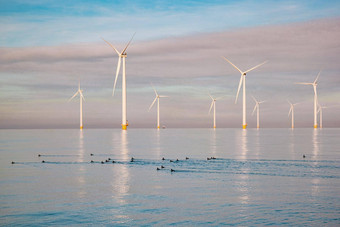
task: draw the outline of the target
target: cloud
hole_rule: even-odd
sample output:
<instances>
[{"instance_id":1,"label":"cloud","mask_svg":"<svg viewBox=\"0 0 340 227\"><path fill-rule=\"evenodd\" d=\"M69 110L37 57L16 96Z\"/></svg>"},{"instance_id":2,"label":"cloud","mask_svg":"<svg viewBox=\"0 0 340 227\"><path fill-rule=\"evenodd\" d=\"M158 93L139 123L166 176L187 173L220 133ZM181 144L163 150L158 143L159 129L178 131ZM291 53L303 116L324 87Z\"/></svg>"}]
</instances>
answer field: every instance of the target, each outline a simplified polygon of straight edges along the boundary
<instances>
[{"instance_id":1,"label":"cloud","mask_svg":"<svg viewBox=\"0 0 340 227\"><path fill-rule=\"evenodd\" d=\"M305 82L314 80L319 70L322 69L318 89L320 102L330 105L338 104L340 93L339 86L340 80L338 76L340 69L338 64L340 53L340 18L332 18L292 24L263 26L252 28L244 28L231 31L198 34L188 36L145 41L133 41L128 49L127 70L129 122L138 127L153 127L154 116L146 111L153 99L152 82L160 93L171 96L168 100L162 100L162 119L171 127L187 126L206 127L210 126L210 118L207 113L210 103L207 93L235 96L240 74L220 56L225 56L241 69L246 70L266 60L270 61L247 75L247 93L269 101L261 107L264 127L288 127L287 118L289 107L286 100L288 98L294 102L304 102L296 113L298 121L300 113L306 114L296 126L309 126L312 121L312 104L313 92L311 88L293 84L300 81ZM0 111L7 113L0 118L9 127L16 119L31 120L23 113L18 115L18 109L31 111L29 115L35 118L31 125L37 125L36 121L44 117L44 110L48 112L50 117L58 117L58 124L64 124L66 117L76 118L76 115L62 117L58 112L71 110L71 106L62 101L73 95L80 77L87 99L86 110L92 127L104 124L99 122L120 122L120 81L119 79L115 98L110 97L116 69L117 55L106 43L98 39L98 42L69 45L16 48L1 48L0 63L1 103L6 105ZM218 103L219 122L221 126L238 127L240 123L241 104L233 105L234 98L229 98ZM324 125L337 126L328 122L338 122L337 115L339 109L334 108L327 114L328 120L324 118ZM58 103L57 108L40 103L40 99ZM108 40L119 49L123 49L126 43ZM248 99L249 115L254 104L252 100ZM248 115L249 122L255 126L255 118ZM14 111L16 118L8 118ZM41 125L50 124L47 122L37 122ZM34 102L33 107L26 104ZM15 93L14 99L8 99Z\"/></svg>"}]
</instances>

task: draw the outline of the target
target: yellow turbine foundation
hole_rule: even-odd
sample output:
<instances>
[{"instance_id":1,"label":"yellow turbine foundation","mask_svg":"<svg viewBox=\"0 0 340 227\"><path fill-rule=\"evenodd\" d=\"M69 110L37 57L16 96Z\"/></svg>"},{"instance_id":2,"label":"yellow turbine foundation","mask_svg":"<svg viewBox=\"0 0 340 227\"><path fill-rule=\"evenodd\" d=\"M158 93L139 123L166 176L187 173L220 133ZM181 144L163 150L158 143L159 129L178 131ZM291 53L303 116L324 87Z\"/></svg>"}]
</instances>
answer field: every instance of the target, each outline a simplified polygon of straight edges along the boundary
<instances>
[{"instance_id":1,"label":"yellow turbine foundation","mask_svg":"<svg viewBox=\"0 0 340 227\"><path fill-rule=\"evenodd\" d=\"M157 129L160 129L160 126L157 126Z\"/></svg>"},{"instance_id":2,"label":"yellow turbine foundation","mask_svg":"<svg viewBox=\"0 0 340 227\"><path fill-rule=\"evenodd\" d=\"M122 130L127 130L127 125L122 124Z\"/></svg>"},{"instance_id":3,"label":"yellow turbine foundation","mask_svg":"<svg viewBox=\"0 0 340 227\"><path fill-rule=\"evenodd\" d=\"M83 126L80 126L80 129L83 129Z\"/></svg>"},{"instance_id":4,"label":"yellow turbine foundation","mask_svg":"<svg viewBox=\"0 0 340 227\"><path fill-rule=\"evenodd\" d=\"M247 125L246 123L246 125L242 125L243 129L246 129Z\"/></svg>"},{"instance_id":5,"label":"yellow turbine foundation","mask_svg":"<svg viewBox=\"0 0 340 227\"><path fill-rule=\"evenodd\" d=\"M314 125L314 128L318 128L318 125Z\"/></svg>"}]
</instances>

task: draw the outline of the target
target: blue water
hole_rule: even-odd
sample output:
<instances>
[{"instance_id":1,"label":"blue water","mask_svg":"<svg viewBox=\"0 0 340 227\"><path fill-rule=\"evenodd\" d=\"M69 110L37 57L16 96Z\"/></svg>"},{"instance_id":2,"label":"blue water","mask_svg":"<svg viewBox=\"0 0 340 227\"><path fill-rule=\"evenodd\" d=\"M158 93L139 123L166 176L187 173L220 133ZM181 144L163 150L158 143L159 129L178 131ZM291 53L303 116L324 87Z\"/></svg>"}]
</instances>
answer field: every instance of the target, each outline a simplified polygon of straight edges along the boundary
<instances>
[{"instance_id":1,"label":"blue water","mask_svg":"<svg viewBox=\"0 0 340 227\"><path fill-rule=\"evenodd\" d=\"M126 226L156 225L203 226L233 225L252 226L274 225L301 226L340 226L340 129L246 129L167 129L158 131L154 129L130 129L124 133L118 129L89 129L81 131L75 130L0 130L0 226L79 225L103 225ZM209 156L217 159L207 160ZM157 170L162 165L166 168Z\"/></svg>"}]
</instances>

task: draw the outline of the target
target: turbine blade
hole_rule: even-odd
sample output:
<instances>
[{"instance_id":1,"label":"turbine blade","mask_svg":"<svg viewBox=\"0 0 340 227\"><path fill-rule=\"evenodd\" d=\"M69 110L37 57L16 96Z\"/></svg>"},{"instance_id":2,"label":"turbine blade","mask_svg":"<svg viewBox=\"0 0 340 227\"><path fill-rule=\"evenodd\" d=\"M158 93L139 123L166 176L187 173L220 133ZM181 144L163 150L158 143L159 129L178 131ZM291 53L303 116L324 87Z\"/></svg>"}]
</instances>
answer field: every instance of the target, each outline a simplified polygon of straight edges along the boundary
<instances>
[{"instance_id":1,"label":"turbine blade","mask_svg":"<svg viewBox=\"0 0 340 227\"><path fill-rule=\"evenodd\" d=\"M158 94L156 90L152 84L151 85L154 91L156 96L158 96Z\"/></svg>"},{"instance_id":2,"label":"turbine blade","mask_svg":"<svg viewBox=\"0 0 340 227\"><path fill-rule=\"evenodd\" d=\"M259 67L268 62L269 61L266 61L262 63L244 72L245 73L247 73Z\"/></svg>"},{"instance_id":3,"label":"turbine blade","mask_svg":"<svg viewBox=\"0 0 340 227\"><path fill-rule=\"evenodd\" d=\"M119 73L121 64L121 57L119 57L117 68L116 73L115 82L114 83L112 96L114 96L115 89Z\"/></svg>"},{"instance_id":4,"label":"turbine blade","mask_svg":"<svg viewBox=\"0 0 340 227\"><path fill-rule=\"evenodd\" d=\"M287 102L291 105L293 105L288 99Z\"/></svg>"},{"instance_id":5,"label":"turbine blade","mask_svg":"<svg viewBox=\"0 0 340 227\"><path fill-rule=\"evenodd\" d=\"M119 57L120 55L120 54L116 48L110 43L104 39L102 37L103 41L104 41L114 49L118 55Z\"/></svg>"},{"instance_id":6,"label":"turbine blade","mask_svg":"<svg viewBox=\"0 0 340 227\"><path fill-rule=\"evenodd\" d=\"M315 95L317 95L316 86L313 86L313 88Z\"/></svg>"},{"instance_id":7,"label":"turbine blade","mask_svg":"<svg viewBox=\"0 0 340 227\"><path fill-rule=\"evenodd\" d=\"M150 110L156 101L157 99L157 97L156 97L150 106L148 111L150 111Z\"/></svg>"},{"instance_id":8,"label":"turbine blade","mask_svg":"<svg viewBox=\"0 0 340 227\"><path fill-rule=\"evenodd\" d=\"M289 117L292 111L293 107L294 106L291 106L289 111L288 116Z\"/></svg>"},{"instance_id":9,"label":"turbine blade","mask_svg":"<svg viewBox=\"0 0 340 227\"><path fill-rule=\"evenodd\" d=\"M85 99L83 95L82 90L79 90L79 93L82 99L85 101Z\"/></svg>"},{"instance_id":10,"label":"turbine blade","mask_svg":"<svg viewBox=\"0 0 340 227\"><path fill-rule=\"evenodd\" d=\"M309 85L313 85L313 83L309 83L297 82L298 83L294 83L296 84Z\"/></svg>"},{"instance_id":11,"label":"turbine blade","mask_svg":"<svg viewBox=\"0 0 340 227\"><path fill-rule=\"evenodd\" d=\"M122 52L123 55L130 44L136 33L137 32L135 32L130 40L123 51Z\"/></svg>"},{"instance_id":12,"label":"turbine blade","mask_svg":"<svg viewBox=\"0 0 340 227\"><path fill-rule=\"evenodd\" d=\"M258 103L258 102L253 95L251 96L256 103Z\"/></svg>"},{"instance_id":13,"label":"turbine blade","mask_svg":"<svg viewBox=\"0 0 340 227\"><path fill-rule=\"evenodd\" d=\"M209 111L209 113L210 113L214 103L214 101L212 101Z\"/></svg>"},{"instance_id":14,"label":"turbine blade","mask_svg":"<svg viewBox=\"0 0 340 227\"><path fill-rule=\"evenodd\" d=\"M212 94L208 93L209 97L213 100L215 99L210 95Z\"/></svg>"},{"instance_id":15,"label":"turbine blade","mask_svg":"<svg viewBox=\"0 0 340 227\"><path fill-rule=\"evenodd\" d=\"M258 106L259 105L255 104L252 114L253 115L255 111Z\"/></svg>"},{"instance_id":16,"label":"turbine blade","mask_svg":"<svg viewBox=\"0 0 340 227\"><path fill-rule=\"evenodd\" d=\"M321 71L322 70L320 70L316 78L313 83L315 84L317 81L320 75Z\"/></svg>"},{"instance_id":17,"label":"turbine blade","mask_svg":"<svg viewBox=\"0 0 340 227\"><path fill-rule=\"evenodd\" d=\"M223 56L222 57L228 62L236 69L242 74L243 74L243 72L231 62Z\"/></svg>"},{"instance_id":18,"label":"turbine blade","mask_svg":"<svg viewBox=\"0 0 340 227\"><path fill-rule=\"evenodd\" d=\"M237 101L239 93L243 80L243 75L241 75L241 76L238 88L236 98L235 103L236 105Z\"/></svg>"},{"instance_id":19,"label":"turbine blade","mask_svg":"<svg viewBox=\"0 0 340 227\"><path fill-rule=\"evenodd\" d=\"M170 96L168 96L158 96L161 98L166 98Z\"/></svg>"},{"instance_id":20,"label":"turbine blade","mask_svg":"<svg viewBox=\"0 0 340 227\"><path fill-rule=\"evenodd\" d=\"M79 92L78 90L68 101L68 102L72 100Z\"/></svg>"},{"instance_id":21,"label":"turbine blade","mask_svg":"<svg viewBox=\"0 0 340 227\"><path fill-rule=\"evenodd\" d=\"M266 102L266 100L258 102L260 104Z\"/></svg>"}]
</instances>

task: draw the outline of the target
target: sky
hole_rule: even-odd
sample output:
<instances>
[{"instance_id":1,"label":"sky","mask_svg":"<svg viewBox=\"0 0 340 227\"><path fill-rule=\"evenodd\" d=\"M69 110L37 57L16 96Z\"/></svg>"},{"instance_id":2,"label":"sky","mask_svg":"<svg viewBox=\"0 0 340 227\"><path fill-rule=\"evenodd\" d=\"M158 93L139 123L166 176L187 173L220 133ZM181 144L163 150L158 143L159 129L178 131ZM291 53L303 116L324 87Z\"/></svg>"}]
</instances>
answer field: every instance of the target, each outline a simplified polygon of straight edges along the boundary
<instances>
[{"instance_id":1,"label":"sky","mask_svg":"<svg viewBox=\"0 0 340 227\"><path fill-rule=\"evenodd\" d=\"M117 55L101 38L108 40L121 51L136 31L135 37L127 50L127 75L128 119L131 128L156 127L156 108L147 111L154 98L152 83L159 93L170 97L161 99L161 124L170 127L186 127L205 128L212 127L213 115L208 113L211 102L208 92L217 97L224 96L216 102L217 127L237 128L242 126L242 95L234 104L240 75L221 55L227 58L243 71L267 60L266 64L246 75L247 98L247 123L250 128L256 127L256 116L251 114L255 104L251 97L267 101L260 105L260 125L266 128L289 128L290 124L288 100L299 103L295 108L295 127L313 127L313 87L295 84L297 82L313 82L321 69L317 90L320 105L326 107L323 111L323 127L340 127L340 38L340 1L159 1L52 1L47 0L17 1L0 1L0 128L79 128L79 99L67 101L76 92L79 79L85 96L84 109L84 128L121 128L121 74L118 80L115 96L111 96L118 59Z\"/></svg>"}]
</instances>

